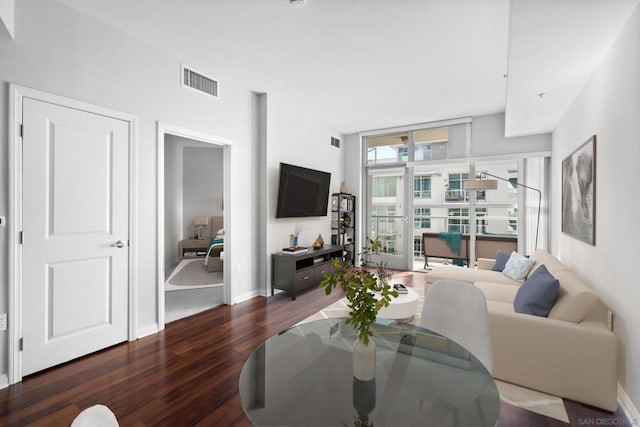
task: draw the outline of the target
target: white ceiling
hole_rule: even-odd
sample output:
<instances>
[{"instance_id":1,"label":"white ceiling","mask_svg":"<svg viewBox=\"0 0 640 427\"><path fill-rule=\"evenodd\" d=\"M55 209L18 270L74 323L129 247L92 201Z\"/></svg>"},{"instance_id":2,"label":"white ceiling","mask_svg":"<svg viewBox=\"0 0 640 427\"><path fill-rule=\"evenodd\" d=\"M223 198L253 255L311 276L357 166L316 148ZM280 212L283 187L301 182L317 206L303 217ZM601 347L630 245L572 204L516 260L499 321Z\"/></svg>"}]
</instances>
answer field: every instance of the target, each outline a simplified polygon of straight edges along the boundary
<instances>
[{"instance_id":1,"label":"white ceiling","mask_svg":"<svg viewBox=\"0 0 640 427\"><path fill-rule=\"evenodd\" d=\"M277 94L301 105L309 114L321 117L337 132L345 133L452 118L481 115L506 111L507 136L549 132L553 129L619 33L638 0L308 0L303 8L292 8L287 0L58 0L177 57L181 61L220 80L222 90L229 79L240 81L250 90Z\"/></svg>"}]
</instances>

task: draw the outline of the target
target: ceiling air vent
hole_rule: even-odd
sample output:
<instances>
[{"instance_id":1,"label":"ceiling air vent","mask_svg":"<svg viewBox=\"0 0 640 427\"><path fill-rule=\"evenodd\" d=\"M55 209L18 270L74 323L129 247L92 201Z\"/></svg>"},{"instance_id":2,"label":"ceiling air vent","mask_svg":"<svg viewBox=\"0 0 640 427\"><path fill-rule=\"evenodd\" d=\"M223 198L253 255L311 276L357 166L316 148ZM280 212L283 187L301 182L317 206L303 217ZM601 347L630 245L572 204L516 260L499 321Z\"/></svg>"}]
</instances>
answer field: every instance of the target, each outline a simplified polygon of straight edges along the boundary
<instances>
[{"instance_id":1,"label":"ceiling air vent","mask_svg":"<svg viewBox=\"0 0 640 427\"><path fill-rule=\"evenodd\" d=\"M331 137L331 144L333 147L340 148L340 139L339 139L335 137Z\"/></svg>"},{"instance_id":2,"label":"ceiling air vent","mask_svg":"<svg viewBox=\"0 0 640 427\"><path fill-rule=\"evenodd\" d=\"M182 86L190 88L217 98L219 98L219 92L218 81L194 70L191 68L184 65L181 66L182 72Z\"/></svg>"}]
</instances>

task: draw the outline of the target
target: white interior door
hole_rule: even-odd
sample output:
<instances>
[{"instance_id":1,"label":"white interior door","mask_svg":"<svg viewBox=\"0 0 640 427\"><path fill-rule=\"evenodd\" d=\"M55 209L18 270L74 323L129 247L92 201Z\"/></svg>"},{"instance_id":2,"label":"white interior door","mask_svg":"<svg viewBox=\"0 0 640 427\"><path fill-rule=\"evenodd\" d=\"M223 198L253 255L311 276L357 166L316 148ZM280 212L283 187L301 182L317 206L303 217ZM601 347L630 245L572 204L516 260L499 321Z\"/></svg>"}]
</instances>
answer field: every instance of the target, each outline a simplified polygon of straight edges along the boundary
<instances>
[{"instance_id":1,"label":"white interior door","mask_svg":"<svg viewBox=\"0 0 640 427\"><path fill-rule=\"evenodd\" d=\"M129 122L33 99L25 98L23 102L23 190L22 301L23 331L22 374L27 375L126 340L128 336L129 146Z\"/></svg>"}]
</instances>

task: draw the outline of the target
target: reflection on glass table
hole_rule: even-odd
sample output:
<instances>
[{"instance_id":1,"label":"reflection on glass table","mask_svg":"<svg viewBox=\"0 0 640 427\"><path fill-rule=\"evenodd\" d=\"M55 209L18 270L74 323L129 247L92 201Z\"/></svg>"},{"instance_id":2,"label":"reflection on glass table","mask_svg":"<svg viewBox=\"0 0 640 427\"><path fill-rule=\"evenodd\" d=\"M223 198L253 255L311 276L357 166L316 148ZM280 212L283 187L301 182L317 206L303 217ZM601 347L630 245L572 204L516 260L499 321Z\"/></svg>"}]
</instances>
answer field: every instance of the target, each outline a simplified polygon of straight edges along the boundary
<instances>
[{"instance_id":1,"label":"reflection on glass table","mask_svg":"<svg viewBox=\"0 0 640 427\"><path fill-rule=\"evenodd\" d=\"M353 378L352 347L357 333L341 319L325 319L295 326L270 338L253 352L243 367L240 378L240 396L245 413L255 425L304 426L389 426L495 425L499 415L499 395L491 375L477 359L460 345L436 333L408 324L376 324L372 327L373 339L377 345L375 380L363 382Z\"/></svg>"}]
</instances>

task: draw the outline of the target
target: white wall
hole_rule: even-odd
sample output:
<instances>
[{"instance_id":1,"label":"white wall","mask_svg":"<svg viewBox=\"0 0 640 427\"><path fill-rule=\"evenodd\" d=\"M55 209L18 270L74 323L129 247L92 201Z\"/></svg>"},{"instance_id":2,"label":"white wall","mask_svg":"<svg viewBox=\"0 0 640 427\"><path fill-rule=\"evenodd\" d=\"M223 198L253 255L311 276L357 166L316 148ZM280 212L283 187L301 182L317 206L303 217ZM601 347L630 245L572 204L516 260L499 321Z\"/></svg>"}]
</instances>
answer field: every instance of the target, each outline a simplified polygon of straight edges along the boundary
<instances>
[{"instance_id":1,"label":"white wall","mask_svg":"<svg viewBox=\"0 0 640 427\"><path fill-rule=\"evenodd\" d=\"M281 251L285 247L289 246L289 234L294 232L296 224L302 224L304 229L299 238L299 246L311 246L319 234L323 235L325 242L330 243L330 215L323 217L291 218L275 218L279 180L279 163L282 162L331 173L331 181L329 193L339 192L339 188L343 178L343 151L330 145L331 136L343 139L342 135L329 128L314 116L304 114L305 109L295 103L287 103L285 98L274 99L270 94L267 102L269 117L292 117L299 116L297 120L282 121L276 122L268 118L267 129L267 191L268 241L267 239L268 254ZM268 282L270 288L271 280L271 262L267 262ZM359 168L359 164L352 167Z\"/></svg>"},{"instance_id":2,"label":"white wall","mask_svg":"<svg viewBox=\"0 0 640 427\"><path fill-rule=\"evenodd\" d=\"M473 117L472 128L472 148L471 152L473 157L523 153L542 152L551 151L551 134L545 134L508 138L505 137L505 117L504 113L499 113L490 115Z\"/></svg>"},{"instance_id":3,"label":"white wall","mask_svg":"<svg viewBox=\"0 0 640 427\"><path fill-rule=\"evenodd\" d=\"M262 213L256 207L258 179L255 166L258 162L253 130L257 118L252 107L252 90L244 82L233 79L237 58L218 58L219 69L201 71L225 77L220 83L223 98L216 99L180 87L180 63L185 62L198 69L198 58L180 58L164 54L116 29L54 1L46 0L29 0L16 3L16 38L0 37L0 101L3 105L0 123L0 216L8 213L8 152L7 129L8 83L14 83L133 114L138 117L137 204L137 246L131 249L137 252L138 268L136 278L138 289L137 296L138 330L144 331L157 327L157 235L156 192L157 168L156 121L221 137L232 141L233 162L230 177L234 194L224 204L235 212L234 244L239 250L232 269L236 286L236 295L247 295L266 288L265 277L257 277L257 252L241 250L254 246L257 219ZM268 161L270 219L266 226L277 228L271 235L278 237L269 246L275 250L281 248L295 221L274 221L277 164L280 160L331 171L338 183L332 189L337 189L342 176L341 152L329 146L329 136L335 134L316 117L309 117L299 104L290 105L283 87L265 87L260 90L268 94L273 106L269 108ZM7 227L0 230L0 313L7 313L8 265L8 244ZM310 229L303 234L303 243L312 242L313 233L329 230L325 218L303 222ZM0 331L0 374L7 372L7 335ZM260 257L269 257L263 250Z\"/></svg>"},{"instance_id":4,"label":"white wall","mask_svg":"<svg viewBox=\"0 0 640 427\"><path fill-rule=\"evenodd\" d=\"M4 31L13 39L15 32L15 0L0 0L0 23L0 27L4 27Z\"/></svg>"},{"instance_id":5,"label":"white wall","mask_svg":"<svg viewBox=\"0 0 640 427\"><path fill-rule=\"evenodd\" d=\"M638 306L640 299L640 283L638 279L637 258L640 235L636 219L640 210L640 198L634 185L638 178L640 154L640 10L637 6L629 21L601 64L553 132L551 224L552 228L552 252L575 271L598 292L603 300L615 312L614 331L619 340L619 381L636 407L640 408L640 310ZM561 161L594 133L597 137L596 168L596 246L579 241L561 232Z\"/></svg>"},{"instance_id":6,"label":"white wall","mask_svg":"<svg viewBox=\"0 0 640 427\"><path fill-rule=\"evenodd\" d=\"M170 135L166 135L164 145L164 157L165 161L164 168L164 181L165 189L164 193L165 249L165 277L171 273L172 269L179 261L178 246L177 242L182 239L183 197L183 171L182 146L175 136Z\"/></svg>"},{"instance_id":7,"label":"white wall","mask_svg":"<svg viewBox=\"0 0 640 427\"><path fill-rule=\"evenodd\" d=\"M183 221L182 234L183 238L193 237L195 229L193 220L195 216L219 216L223 214L222 206L223 182L223 149L219 147L183 147ZM207 225L204 235L211 236L211 227Z\"/></svg>"}]
</instances>

